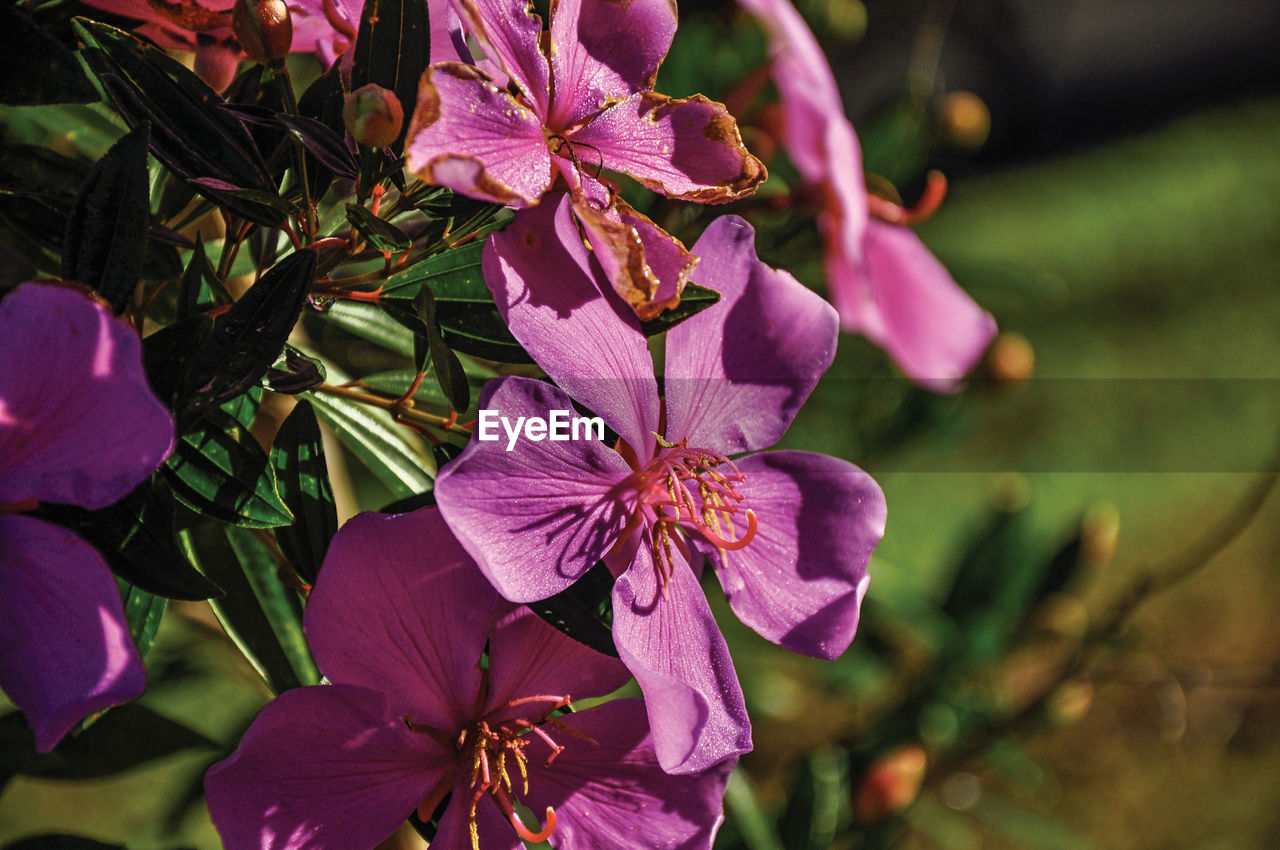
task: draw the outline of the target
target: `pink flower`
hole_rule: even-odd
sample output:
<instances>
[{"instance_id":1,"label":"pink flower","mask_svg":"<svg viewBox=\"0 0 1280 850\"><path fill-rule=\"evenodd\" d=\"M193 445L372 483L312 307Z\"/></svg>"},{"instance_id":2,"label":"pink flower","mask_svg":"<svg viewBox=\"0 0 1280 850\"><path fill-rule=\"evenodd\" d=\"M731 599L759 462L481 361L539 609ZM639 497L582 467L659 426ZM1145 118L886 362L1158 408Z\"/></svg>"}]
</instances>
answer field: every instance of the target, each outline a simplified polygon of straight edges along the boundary
<instances>
[{"instance_id":1,"label":"pink flower","mask_svg":"<svg viewBox=\"0 0 1280 850\"><path fill-rule=\"evenodd\" d=\"M728 201L752 192L766 176L763 166L741 144L736 123L723 106L698 95L677 100L652 92L653 82L676 29L675 6L670 0L563 0L554 5L549 35L526 0L459 0L458 7L470 30L501 71L499 80L474 65L435 63L424 76L406 147L409 169L420 178L475 197L528 209L558 184L571 194L574 211L616 292L644 318L676 302L696 259L677 241L623 202L600 176L602 170L620 171L665 196L710 203Z\"/></svg>"},{"instance_id":2,"label":"pink flower","mask_svg":"<svg viewBox=\"0 0 1280 850\"><path fill-rule=\"evenodd\" d=\"M99 553L68 530L22 514L41 501L102 508L121 499L160 465L172 448L175 429L167 411L152 394L143 375L140 342L133 330L83 294L67 287L25 283L0 301L0 687L27 716L40 751L48 751L84 717L137 696L144 687L144 668L130 637L116 583Z\"/></svg>"},{"instance_id":3,"label":"pink flower","mask_svg":"<svg viewBox=\"0 0 1280 850\"><path fill-rule=\"evenodd\" d=\"M834 356L838 331L835 310L785 272L775 271L754 257L754 233L740 218L719 217L694 246L705 262L702 283L722 293L718 303L673 328L666 337L665 395L660 397L650 354L637 320L611 294L601 298L597 269L574 231L565 200L553 209L547 201L497 235L484 254L485 276L512 332L559 387L515 376L488 382L480 404L513 422L548 418L551 410L572 410L571 397L594 411L622 438L616 446L590 440L474 441L437 476L438 506L461 542L504 598L524 603L563 591L602 558L616 577L612 595L614 643L643 690L661 766L674 774L701 770L751 748L750 725L732 660L697 579L705 564L714 570L737 617L765 638L797 652L831 660L844 652L854 637L868 578L866 566L884 531L886 502L870 476L846 461L805 451L763 451L778 441ZM561 237L542 246L528 237L555 229Z\"/></svg>"},{"instance_id":4,"label":"pink flower","mask_svg":"<svg viewBox=\"0 0 1280 850\"><path fill-rule=\"evenodd\" d=\"M604 696L629 678L622 664L570 639L527 610L503 603L456 542L434 508L397 516L363 514L349 521L334 538L305 613L305 629L317 661L334 684L287 691L263 709L232 756L211 769L205 778L211 816L229 850L372 850L416 809L425 821L450 793L432 848L518 850L522 838L570 850L609 848L709 848L722 818L721 800L731 764L697 777L668 777L657 765L642 703L636 699L617 699L570 715L559 712L571 699ZM516 802L545 815L545 826L536 834L513 812Z\"/></svg>"},{"instance_id":5,"label":"pink flower","mask_svg":"<svg viewBox=\"0 0 1280 850\"><path fill-rule=\"evenodd\" d=\"M910 229L869 216L858 140L847 118L829 63L803 19L788 0L739 0L740 5L761 20L771 39L772 75L780 94L783 114L782 143L803 178L823 190L824 204L817 221L826 247L825 263L829 293L845 330L862 334L886 350L911 379L935 391L952 391L982 354L996 333L995 321L964 292Z\"/></svg>"}]
</instances>

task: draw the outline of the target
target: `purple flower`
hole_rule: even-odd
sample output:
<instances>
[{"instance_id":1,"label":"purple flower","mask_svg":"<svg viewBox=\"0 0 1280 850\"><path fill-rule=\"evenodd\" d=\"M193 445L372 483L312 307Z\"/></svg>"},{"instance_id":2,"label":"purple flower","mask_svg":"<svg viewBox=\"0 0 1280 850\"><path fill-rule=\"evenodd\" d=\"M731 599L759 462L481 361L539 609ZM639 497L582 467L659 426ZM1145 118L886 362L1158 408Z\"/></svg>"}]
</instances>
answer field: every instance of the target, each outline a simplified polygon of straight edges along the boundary
<instances>
[{"instance_id":1,"label":"purple flower","mask_svg":"<svg viewBox=\"0 0 1280 850\"><path fill-rule=\"evenodd\" d=\"M70 531L23 514L41 501L102 508L119 500L154 471L173 448L174 428L168 413L149 390L142 368L140 343L135 332L81 292L62 286L24 283L0 302L0 686L31 724L39 751L47 752L84 717L137 696L144 687L144 668L129 635L117 586L100 554Z\"/></svg>"},{"instance_id":2,"label":"purple flower","mask_svg":"<svg viewBox=\"0 0 1280 850\"><path fill-rule=\"evenodd\" d=\"M600 415L621 438L616 450L601 442L541 440L475 441L439 475L436 492L440 509L462 543L503 596L513 601L541 600L566 588L602 558L614 572L613 635L618 651L645 693L659 759L668 772L698 771L750 748L750 728L732 661L696 579L703 562L711 562L737 616L763 636L794 651L834 659L854 638L870 554L884 532L885 506L879 486L857 467L835 458L795 450L733 456L766 448L778 440L834 356L838 320L832 308L789 276L755 259L752 229L739 218L721 217L694 246L703 260L700 282L722 293L720 302L669 331L666 342L665 399L661 401L645 339L634 316L600 293L598 269L574 231L566 200L553 207L545 203L497 235L484 256L484 273L511 330L561 388L518 377L489 382L480 403L513 421L571 408L570 395Z\"/></svg>"},{"instance_id":3,"label":"purple flower","mask_svg":"<svg viewBox=\"0 0 1280 850\"><path fill-rule=\"evenodd\" d=\"M995 321L964 292L909 228L868 215L868 198L863 180L860 148L824 54L798 12L788 0L739 0L740 5L761 20L771 39L772 74L782 101L782 143L803 178L822 189L824 203L817 221L826 246L826 270L829 293L846 331L861 333L886 350L911 379L935 391L951 391L984 352L996 332Z\"/></svg>"},{"instance_id":4,"label":"purple flower","mask_svg":"<svg viewBox=\"0 0 1280 850\"><path fill-rule=\"evenodd\" d=\"M210 812L228 850L368 850L383 841L416 809L425 820L450 793L432 848L522 848L520 838L581 850L610 847L709 848L722 819L721 802L729 766L697 777L668 777L657 765L641 701L621 698L573 714L558 714L571 700L609 694L629 678L621 664L568 638L527 610L501 601L433 508L398 516L363 514L351 520L335 535L305 613L304 627L316 659L333 684L289 690L264 708L233 755L206 774ZM529 829L513 811L517 802L546 815L542 830Z\"/></svg>"},{"instance_id":5,"label":"purple flower","mask_svg":"<svg viewBox=\"0 0 1280 850\"><path fill-rule=\"evenodd\" d=\"M736 123L723 106L699 95L675 100L651 90L676 28L675 4L668 0L564 0L554 4L549 38L543 41L542 22L526 0L460 0L458 6L472 33L499 67L498 80L474 65L438 62L424 74L406 145L409 169L421 178L472 196L524 208L533 207L560 180L573 199L573 209L616 292L645 319L675 303L696 261L680 243L622 201L600 177L601 170L620 171L668 197L715 203L750 194L765 177L764 167L742 145Z\"/></svg>"}]
</instances>

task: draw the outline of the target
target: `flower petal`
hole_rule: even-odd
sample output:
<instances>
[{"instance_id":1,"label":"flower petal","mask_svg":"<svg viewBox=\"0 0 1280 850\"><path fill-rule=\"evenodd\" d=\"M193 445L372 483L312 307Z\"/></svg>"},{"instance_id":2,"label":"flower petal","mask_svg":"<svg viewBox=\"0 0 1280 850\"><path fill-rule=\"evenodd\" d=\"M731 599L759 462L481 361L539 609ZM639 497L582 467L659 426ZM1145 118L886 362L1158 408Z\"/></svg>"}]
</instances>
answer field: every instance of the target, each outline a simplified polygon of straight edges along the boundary
<instances>
[{"instance_id":1,"label":"flower petal","mask_svg":"<svg viewBox=\"0 0 1280 850\"><path fill-rule=\"evenodd\" d=\"M101 509L123 497L158 467L172 449L174 434L172 418L150 391L143 370L138 334L103 307L73 288L27 282L0 301L0 432L0 505L33 499Z\"/></svg>"},{"instance_id":2,"label":"flower petal","mask_svg":"<svg viewBox=\"0 0 1280 850\"><path fill-rule=\"evenodd\" d=\"M598 153L606 169L624 172L652 190L671 197L707 203L722 203L753 193L767 175L763 164L747 151L740 138L737 123L721 104L698 95L676 100L650 92L640 92L607 109L583 127L565 135L572 145Z\"/></svg>"},{"instance_id":3,"label":"flower petal","mask_svg":"<svg viewBox=\"0 0 1280 850\"><path fill-rule=\"evenodd\" d=\"M490 673L489 696L485 711L486 716L513 700L537 696L571 696L574 701L609 694L627 682L631 675L621 662L588 647L567 636L527 608L521 607L505 616L494 629L490 637ZM499 722L509 718L534 716L550 707L546 704L526 705L514 709L499 711L490 718Z\"/></svg>"},{"instance_id":4,"label":"flower petal","mask_svg":"<svg viewBox=\"0 0 1280 850\"><path fill-rule=\"evenodd\" d=\"M551 183L551 161L539 116L494 85L487 74L472 65L446 62L429 67L421 79L417 105L406 138L407 167L414 175L427 182L442 185L472 197L517 206L535 205Z\"/></svg>"},{"instance_id":5,"label":"flower petal","mask_svg":"<svg viewBox=\"0 0 1280 850\"><path fill-rule=\"evenodd\" d=\"M568 195L553 196L534 209L520 211L510 226L490 237L483 256L483 273L505 322L540 367L570 395L598 414L640 454L650 450L655 442L652 433L658 427L658 395L651 357L637 319L613 298L602 293L598 267L593 263L570 214Z\"/></svg>"},{"instance_id":6,"label":"flower petal","mask_svg":"<svg viewBox=\"0 0 1280 850\"><path fill-rule=\"evenodd\" d=\"M204 778L210 813L227 850L370 850L391 835L452 767L453 748L410 730L377 690L334 684L289 690L263 708L231 757L213 766Z\"/></svg>"},{"instance_id":7,"label":"flower petal","mask_svg":"<svg viewBox=\"0 0 1280 850\"><path fill-rule=\"evenodd\" d=\"M675 564L664 588L660 582L648 542L638 548L635 561L615 582L613 593L613 635L620 657L636 678L644 694L656 752L664 772L682 774L699 772L751 749L750 724L742 694L729 652L693 571L675 553Z\"/></svg>"},{"instance_id":8,"label":"flower petal","mask_svg":"<svg viewBox=\"0 0 1280 850\"><path fill-rule=\"evenodd\" d=\"M472 34L490 58L496 61L525 95L541 116L547 115L550 93L550 73L547 61L539 48L542 29L542 19L533 12L532 0L458 0L457 7Z\"/></svg>"},{"instance_id":9,"label":"flower petal","mask_svg":"<svg viewBox=\"0 0 1280 850\"><path fill-rule=\"evenodd\" d=\"M638 236L644 252L642 257L659 283L648 304L636 310L637 314L643 321L654 318L663 310L678 304L682 293L699 260L677 239L656 225L652 220L635 210L621 198L617 198L613 204L620 222L633 228Z\"/></svg>"},{"instance_id":10,"label":"flower petal","mask_svg":"<svg viewBox=\"0 0 1280 850\"><path fill-rule=\"evenodd\" d=\"M653 88L658 68L669 48L676 30L677 14L674 0L558 0L554 7L551 30L552 42L551 59L553 90L550 125L556 127L567 128L614 102Z\"/></svg>"},{"instance_id":11,"label":"flower petal","mask_svg":"<svg viewBox=\"0 0 1280 850\"><path fill-rule=\"evenodd\" d=\"M868 338L885 349L909 378L934 391L952 391L983 354L996 333L996 321L965 292L910 229L873 220L868 225L865 246L864 283L851 285L847 272L831 279L833 301L846 328L866 334Z\"/></svg>"},{"instance_id":12,"label":"flower petal","mask_svg":"<svg viewBox=\"0 0 1280 850\"><path fill-rule=\"evenodd\" d=\"M696 276L700 284L721 292L721 301L675 327L668 333L666 368L667 438L674 442L687 437L692 445L730 454L765 448L777 442L834 357L838 332L837 314L822 298L797 282L788 272L771 269L755 257L753 228L740 218L725 215L713 222L693 249L702 261Z\"/></svg>"},{"instance_id":13,"label":"flower petal","mask_svg":"<svg viewBox=\"0 0 1280 850\"><path fill-rule=\"evenodd\" d=\"M756 536L742 549L726 553L724 566L718 556L710 559L733 610L743 622L770 641L797 652L830 660L844 653L853 639L858 624L860 604L868 584L867 564L885 529L886 507L882 490L869 475L846 461L810 452L782 451L751 455L736 462L746 480L737 488L758 519Z\"/></svg>"},{"instance_id":14,"label":"flower petal","mask_svg":"<svg viewBox=\"0 0 1280 850\"><path fill-rule=\"evenodd\" d=\"M456 731L470 717L480 685L478 664L500 600L451 533L436 508L427 508L405 515L364 513L348 521L333 538L304 615L305 632L321 669L331 681L368 687L389 695L400 718L412 712L414 722Z\"/></svg>"},{"instance_id":15,"label":"flower petal","mask_svg":"<svg viewBox=\"0 0 1280 850\"><path fill-rule=\"evenodd\" d=\"M474 794L469 785L470 777L459 774L454 784L451 797L439 822L436 835L430 846L442 850L468 850L472 849L469 818L469 810ZM480 846L486 850L523 850L526 846L518 837L512 826L490 798L476 800L476 825Z\"/></svg>"},{"instance_id":16,"label":"flower petal","mask_svg":"<svg viewBox=\"0 0 1280 850\"><path fill-rule=\"evenodd\" d=\"M521 801L539 815L550 805L558 817L552 840L558 847L607 848L710 848L723 818L723 793L736 760L728 759L704 773L672 776L663 772L655 753L643 702L638 699L620 699L558 719L557 724L570 728L576 735L558 734L554 727L543 727L564 749L549 766L545 763L551 751L545 742L534 736L529 742L529 792Z\"/></svg>"},{"instance_id":17,"label":"flower petal","mask_svg":"<svg viewBox=\"0 0 1280 850\"><path fill-rule=\"evenodd\" d=\"M501 595L516 603L543 599L562 591L598 562L612 545L633 509L623 501L618 487L632 472L619 454L595 440L559 441L528 439L520 429L520 420L532 417L548 419L550 410L572 410L572 402L562 391L546 383L510 376L488 382L480 399L480 410L495 410L519 436L512 438L499 425L486 426L483 413L474 438L462 454L439 471L435 491L440 511L461 543Z\"/></svg>"},{"instance_id":18,"label":"flower petal","mask_svg":"<svg viewBox=\"0 0 1280 850\"><path fill-rule=\"evenodd\" d=\"M37 750L47 752L84 717L137 696L144 689L143 665L129 635L117 586L100 554L68 530L26 516L0 514L0 687L25 715L35 734Z\"/></svg>"}]
</instances>

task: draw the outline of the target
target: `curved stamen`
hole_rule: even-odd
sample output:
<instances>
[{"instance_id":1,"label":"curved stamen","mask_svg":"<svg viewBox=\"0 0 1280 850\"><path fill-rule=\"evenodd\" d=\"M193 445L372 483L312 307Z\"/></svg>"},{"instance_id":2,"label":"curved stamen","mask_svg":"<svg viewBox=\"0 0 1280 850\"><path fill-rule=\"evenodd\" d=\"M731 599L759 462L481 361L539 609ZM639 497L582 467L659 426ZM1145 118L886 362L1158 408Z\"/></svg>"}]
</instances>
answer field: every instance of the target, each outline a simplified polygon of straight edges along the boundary
<instances>
[{"instance_id":1,"label":"curved stamen","mask_svg":"<svg viewBox=\"0 0 1280 850\"><path fill-rule=\"evenodd\" d=\"M947 180L941 172L936 170L928 172L925 189L914 207L906 208L893 202L874 195L867 195L869 212L873 217L890 224L905 226L912 226L920 224L929 219L938 210L947 192Z\"/></svg>"},{"instance_id":2,"label":"curved stamen","mask_svg":"<svg viewBox=\"0 0 1280 850\"><path fill-rule=\"evenodd\" d=\"M749 527L742 537L735 540L729 540L714 532L704 524L696 524L695 528L710 542L718 548L730 551L740 550L750 543L756 534L758 525L756 516L753 510L749 509L745 512Z\"/></svg>"},{"instance_id":3,"label":"curved stamen","mask_svg":"<svg viewBox=\"0 0 1280 850\"><path fill-rule=\"evenodd\" d=\"M539 844L545 842L554 832L556 825L556 816L553 808L549 806L546 809L546 824L539 833L534 833L525 826L513 809L507 813L508 818L514 828L522 839L533 844Z\"/></svg>"}]
</instances>

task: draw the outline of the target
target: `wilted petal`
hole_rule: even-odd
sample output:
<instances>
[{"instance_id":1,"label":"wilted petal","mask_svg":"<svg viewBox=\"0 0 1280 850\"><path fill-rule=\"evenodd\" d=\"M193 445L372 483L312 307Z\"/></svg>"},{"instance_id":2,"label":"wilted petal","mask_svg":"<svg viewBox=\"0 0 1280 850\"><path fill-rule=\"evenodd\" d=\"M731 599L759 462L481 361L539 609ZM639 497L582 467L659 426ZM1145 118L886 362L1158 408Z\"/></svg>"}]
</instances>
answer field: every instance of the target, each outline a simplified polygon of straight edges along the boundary
<instances>
[{"instance_id":1,"label":"wilted petal","mask_svg":"<svg viewBox=\"0 0 1280 850\"><path fill-rule=\"evenodd\" d=\"M746 480L737 488L759 520L756 535L743 549L725 553L726 566L717 554L711 560L733 610L744 623L769 640L797 652L826 659L838 657L853 641L868 580L867 568L872 552L884 534L886 509L882 491L869 475L846 461L810 452L780 451L753 455L736 461Z\"/></svg>"},{"instance_id":2,"label":"wilted petal","mask_svg":"<svg viewBox=\"0 0 1280 850\"><path fill-rule=\"evenodd\" d=\"M658 285L648 304L636 312L641 319L649 319L656 316L663 310L678 304L682 293L699 260L683 243L659 227L651 220L634 209L621 198L616 198L614 205L619 221L633 228L638 236L644 251L644 260L658 281Z\"/></svg>"},{"instance_id":3,"label":"wilted petal","mask_svg":"<svg viewBox=\"0 0 1280 850\"><path fill-rule=\"evenodd\" d=\"M910 229L873 220L868 227L865 248L864 282L859 290L849 287L845 278L832 281L833 300L847 329L863 332L889 353L908 377L934 391L951 391L980 358L997 331L995 321L957 283Z\"/></svg>"},{"instance_id":4,"label":"wilted petal","mask_svg":"<svg viewBox=\"0 0 1280 850\"><path fill-rule=\"evenodd\" d=\"M575 217L579 220L607 279L615 293L642 319L652 318L656 311L653 305L660 289L660 283L655 272L647 262L644 243L636 229L622 221L613 202L599 203L581 192L575 192L572 197L572 206Z\"/></svg>"},{"instance_id":5,"label":"wilted petal","mask_svg":"<svg viewBox=\"0 0 1280 850\"><path fill-rule=\"evenodd\" d=\"M620 699L559 719L559 723L578 733L572 736L545 726L552 739L565 748L548 767L545 763L551 749L541 739L531 738L528 748L530 771L529 792L522 801L539 815L550 805L557 814L557 824L552 840L559 848L672 848L676 850L705 850L710 847L723 817L723 793L735 760L725 761L706 772L692 775L664 774L654 751L644 704L640 699Z\"/></svg>"},{"instance_id":6,"label":"wilted petal","mask_svg":"<svg viewBox=\"0 0 1280 850\"><path fill-rule=\"evenodd\" d=\"M405 515L364 513L348 521L333 538L305 612L305 632L322 672L333 682L369 687L394 697L393 709L402 716L412 712L415 722L446 729L459 729L472 712L481 681L477 665L500 600L449 530L437 509L428 508Z\"/></svg>"},{"instance_id":7,"label":"wilted petal","mask_svg":"<svg viewBox=\"0 0 1280 850\"><path fill-rule=\"evenodd\" d=\"M675 442L687 437L691 445L731 454L768 447L779 439L834 357L838 333L837 315L827 303L784 271L775 270L755 258L754 230L740 218L726 215L713 222L693 248L702 261L695 276L699 284L721 292L721 300L668 332L666 364L667 438Z\"/></svg>"},{"instance_id":8,"label":"wilted petal","mask_svg":"<svg viewBox=\"0 0 1280 850\"><path fill-rule=\"evenodd\" d=\"M550 91L548 62L539 47L542 28L541 18L533 12L532 0L458 0L458 10L468 25L469 32L474 36L489 57L498 63L542 117L547 114Z\"/></svg>"},{"instance_id":9,"label":"wilted petal","mask_svg":"<svg viewBox=\"0 0 1280 850\"><path fill-rule=\"evenodd\" d=\"M495 627L490 638L490 690L485 712L493 722L518 717L532 718L551 707L546 703L522 705L503 711L501 707L513 700L538 695L571 696L575 701L609 694L627 682L631 675L619 660L605 655L578 642L552 626L527 608L521 607L506 615Z\"/></svg>"},{"instance_id":10,"label":"wilted petal","mask_svg":"<svg viewBox=\"0 0 1280 850\"><path fill-rule=\"evenodd\" d=\"M262 709L230 758L213 766L204 779L210 814L227 850L370 850L391 835L452 767L454 749L429 735L412 732L378 691L347 685L303 687L283 693Z\"/></svg>"},{"instance_id":11,"label":"wilted petal","mask_svg":"<svg viewBox=\"0 0 1280 850\"><path fill-rule=\"evenodd\" d=\"M155 470L172 449L174 430L170 415L150 391L142 368L141 347L137 334L122 321L113 319L108 310L72 288L27 282L0 301L0 426L0 504L36 499L100 509L120 499Z\"/></svg>"},{"instance_id":12,"label":"wilted petal","mask_svg":"<svg viewBox=\"0 0 1280 850\"><path fill-rule=\"evenodd\" d=\"M35 734L37 750L47 752L84 717L137 696L143 690L145 673L129 634L117 586L100 554L66 529L19 515L0 515L0 688L25 715Z\"/></svg>"},{"instance_id":13,"label":"wilted petal","mask_svg":"<svg viewBox=\"0 0 1280 850\"><path fill-rule=\"evenodd\" d=\"M474 66L460 63L443 63L429 67L420 81L418 101L406 139L407 168L418 178L476 198L520 206L534 205L551 183L551 163L539 116L494 85L485 73Z\"/></svg>"},{"instance_id":14,"label":"wilted petal","mask_svg":"<svg viewBox=\"0 0 1280 850\"><path fill-rule=\"evenodd\" d=\"M699 772L751 749L750 723L730 654L695 575L676 553L672 573L663 589L648 545L641 545L630 568L616 579L613 592L613 635L621 658L636 678L644 694L657 757L665 772L682 774Z\"/></svg>"},{"instance_id":15,"label":"wilted petal","mask_svg":"<svg viewBox=\"0 0 1280 850\"><path fill-rule=\"evenodd\" d=\"M699 95L678 99L642 91L606 110L583 127L566 135L575 147L588 151L578 155L583 158L597 151L607 169L624 172L655 191L671 197L710 203L727 202L751 193L767 177L763 164L743 147L736 122L723 105Z\"/></svg>"},{"instance_id":16,"label":"wilted petal","mask_svg":"<svg viewBox=\"0 0 1280 850\"><path fill-rule=\"evenodd\" d=\"M471 442L461 455L440 470L435 490L439 508L452 530L502 596L514 602L541 600L565 589L596 563L613 544L631 511L621 500L618 485L632 473L618 452L595 440L533 441L521 431L512 444L503 425L491 426L492 441L480 439L486 432L483 417ZM569 397L550 384L523 378L509 377L488 382L478 406L507 419L513 431L520 427L520 420L531 416L547 419L551 410L573 410Z\"/></svg>"},{"instance_id":17,"label":"wilted petal","mask_svg":"<svg viewBox=\"0 0 1280 850\"><path fill-rule=\"evenodd\" d=\"M640 454L650 450L658 423L658 393L650 354L636 318L614 298L602 296L599 267L593 263L570 214L568 195L552 196L533 209L520 211L508 228L491 236L483 256L483 274L502 316L514 334L542 369L574 398L598 414Z\"/></svg>"},{"instance_id":18,"label":"wilted petal","mask_svg":"<svg viewBox=\"0 0 1280 850\"><path fill-rule=\"evenodd\" d=\"M677 15L674 0L559 0L554 7L551 30L553 48L550 54L554 84L550 125L568 128L611 103L653 88L658 68L669 48L676 29Z\"/></svg>"}]
</instances>

